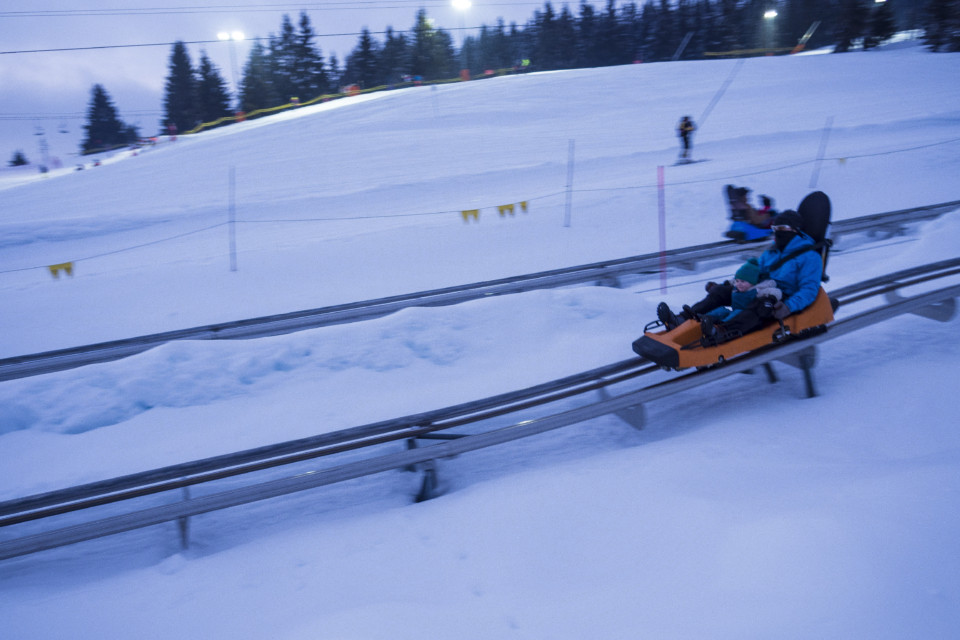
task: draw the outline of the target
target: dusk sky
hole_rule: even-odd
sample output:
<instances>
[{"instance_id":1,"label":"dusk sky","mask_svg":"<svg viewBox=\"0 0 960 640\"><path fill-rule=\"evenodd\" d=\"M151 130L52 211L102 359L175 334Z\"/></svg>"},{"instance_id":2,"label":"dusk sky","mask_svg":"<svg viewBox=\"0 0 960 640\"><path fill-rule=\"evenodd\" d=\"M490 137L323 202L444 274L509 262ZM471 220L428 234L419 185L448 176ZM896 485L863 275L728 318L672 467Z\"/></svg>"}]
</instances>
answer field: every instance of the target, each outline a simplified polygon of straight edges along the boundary
<instances>
[{"instance_id":1,"label":"dusk sky","mask_svg":"<svg viewBox=\"0 0 960 640\"><path fill-rule=\"evenodd\" d=\"M6 166L16 150L22 150L33 163L39 162L41 140L46 140L50 155L65 164L74 164L93 84L103 84L124 122L137 125L143 135L156 134L162 114L162 94L172 43L181 40L188 43L191 60L196 64L205 49L233 91L234 79L229 43L217 41L218 32L240 30L250 38L278 33L284 13L296 24L301 11L307 11L318 38L316 43L327 60L334 53L342 64L356 44L359 32L366 26L382 42L381 32L390 26L399 31L411 28L418 8L424 8L439 28L448 30L459 44L462 26L466 32L483 24L494 25L499 17L522 26L543 3L519 0L475 0L466 13L454 8L448 0L376 0L300 2L257 2L253 0L229 0L205 5L187 0L116 0L110 1L32 0L28 3L3 2L0 12L0 166ZM249 51L250 41L236 44L237 75L241 73ZM606 3L592 3L599 11Z\"/></svg>"}]
</instances>

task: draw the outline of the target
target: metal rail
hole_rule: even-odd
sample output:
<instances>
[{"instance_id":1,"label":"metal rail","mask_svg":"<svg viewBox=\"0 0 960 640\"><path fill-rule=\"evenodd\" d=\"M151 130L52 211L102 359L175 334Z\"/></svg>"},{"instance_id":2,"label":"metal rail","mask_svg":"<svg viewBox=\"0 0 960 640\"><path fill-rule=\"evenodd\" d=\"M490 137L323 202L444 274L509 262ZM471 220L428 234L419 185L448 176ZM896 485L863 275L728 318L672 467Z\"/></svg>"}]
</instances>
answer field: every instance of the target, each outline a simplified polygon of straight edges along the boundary
<instances>
[{"instance_id":1,"label":"metal rail","mask_svg":"<svg viewBox=\"0 0 960 640\"><path fill-rule=\"evenodd\" d=\"M434 477L436 460L535 435L611 413L628 411L652 401L776 360L803 357L821 343L907 312L944 320L954 315L954 299L960 295L960 283L906 298L890 295L897 289L960 273L960 258L895 273L842 289L841 303L887 293L888 304L833 322L826 333L762 349L727 362L724 366L691 373L615 396L562 412L474 434L457 436L432 445L415 447L404 451L377 455L372 445L423 437L456 426L479 423L494 417L627 381L657 369L640 359L628 360L523 390L440 410L161 469L0 503L0 527L16 524L253 471L366 447L375 452L373 457L186 500L0 542L0 560L174 520L181 522L184 543L187 517L391 470L419 465L427 479Z\"/></svg>"},{"instance_id":2,"label":"metal rail","mask_svg":"<svg viewBox=\"0 0 960 640\"><path fill-rule=\"evenodd\" d=\"M429 412L399 418L185 463L0 503L0 527L188 486L398 440L403 440L544 404L627 380L657 369L641 359L634 358L528 388Z\"/></svg>"},{"instance_id":3,"label":"metal rail","mask_svg":"<svg viewBox=\"0 0 960 640\"><path fill-rule=\"evenodd\" d=\"M411 306L436 306L451 305L494 295L501 295L594 282L601 283L617 283L623 276L659 271L662 255L655 253L488 281L339 305L203 326L0 359L0 381L44 374L127 357L175 340L249 339L289 333L319 327L378 318ZM890 234L902 233L908 225L937 217L960 207L960 200L866 216L832 223L833 237L851 233L885 231ZM756 244L748 245L725 241L666 251L669 263L693 269L698 262L736 256L760 254L764 247Z\"/></svg>"}]
</instances>

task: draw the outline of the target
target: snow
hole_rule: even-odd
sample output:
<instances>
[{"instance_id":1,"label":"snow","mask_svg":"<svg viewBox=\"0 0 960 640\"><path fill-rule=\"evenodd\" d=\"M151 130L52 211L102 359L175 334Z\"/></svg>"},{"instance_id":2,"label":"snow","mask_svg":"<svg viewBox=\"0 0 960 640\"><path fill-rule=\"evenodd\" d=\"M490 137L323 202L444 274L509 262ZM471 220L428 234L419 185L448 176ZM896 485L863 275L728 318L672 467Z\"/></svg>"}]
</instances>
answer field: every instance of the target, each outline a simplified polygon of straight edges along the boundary
<instances>
[{"instance_id":1,"label":"snow","mask_svg":"<svg viewBox=\"0 0 960 640\"><path fill-rule=\"evenodd\" d=\"M611 416L439 463L444 496L415 505L416 475L394 472L191 519L191 548L181 551L173 523L0 562L0 622L4 638L586 638L951 638L960 623L960 433L956 430L957 325L904 316L824 344L815 373L819 397L806 399L800 372L778 365L781 382L770 386L762 376L736 376L648 405L642 432ZM666 164L666 239L670 249L718 240L726 224L720 189L729 182L771 195L779 208L793 207L814 187L829 193L837 219L960 199L960 56L902 47L840 55L641 65L519 76L377 94L333 102L107 157L100 166L41 175L0 168L0 283L6 311L0 325L0 357L466 283L656 251L659 247L656 168ZM0 384L0 500L457 404L623 360L661 298L675 305L698 298L706 280L729 277L737 264L719 261L692 272L670 267L665 294L656 275L616 288L583 286L486 299L449 307L408 309L380 319L249 341L178 341L121 361ZM960 216L954 212L895 237L840 236L829 266L832 288L956 255ZM729 77L732 81L696 134L694 155L708 161L676 168L674 124L684 112L698 118ZM237 271L229 270L230 167L236 171ZM572 213L564 225L569 141L575 140ZM75 275L52 278L47 266L71 261ZM460 211L480 208L479 221L464 222ZM504 204L515 204L515 215L497 215Z\"/></svg>"}]
</instances>

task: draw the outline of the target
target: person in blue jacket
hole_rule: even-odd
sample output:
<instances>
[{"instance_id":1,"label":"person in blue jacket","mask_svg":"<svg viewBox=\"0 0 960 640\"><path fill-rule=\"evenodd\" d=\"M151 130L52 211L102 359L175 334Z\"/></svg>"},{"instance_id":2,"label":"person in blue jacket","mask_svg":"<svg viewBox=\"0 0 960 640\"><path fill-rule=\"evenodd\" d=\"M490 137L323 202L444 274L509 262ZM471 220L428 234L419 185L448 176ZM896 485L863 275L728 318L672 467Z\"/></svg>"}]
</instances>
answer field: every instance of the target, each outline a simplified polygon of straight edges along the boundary
<instances>
[{"instance_id":1,"label":"person in blue jacket","mask_svg":"<svg viewBox=\"0 0 960 640\"><path fill-rule=\"evenodd\" d=\"M764 297L759 297L733 317L718 323L709 318L701 322L705 341L717 344L761 328L769 319L781 320L806 308L813 303L819 292L823 268L822 258L815 248L814 240L802 232L802 219L795 211L787 210L774 217L771 227L774 232L774 245L759 257L760 280L773 279L782 293L782 299L774 305L764 304L770 301ZM706 297L692 306L685 306L681 314L674 314L665 302L657 306L657 318L670 330L685 320L700 317L715 309L732 306L734 287L729 281L722 284L708 283Z\"/></svg>"}]
</instances>

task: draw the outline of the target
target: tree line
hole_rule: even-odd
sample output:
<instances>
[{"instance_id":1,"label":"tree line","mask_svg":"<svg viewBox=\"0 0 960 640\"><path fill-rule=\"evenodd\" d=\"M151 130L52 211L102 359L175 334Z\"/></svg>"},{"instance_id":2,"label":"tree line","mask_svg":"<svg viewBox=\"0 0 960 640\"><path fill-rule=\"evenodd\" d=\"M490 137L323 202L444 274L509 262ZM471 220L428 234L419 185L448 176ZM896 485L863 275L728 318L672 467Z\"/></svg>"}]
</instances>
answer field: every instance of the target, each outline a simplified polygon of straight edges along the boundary
<instances>
[{"instance_id":1,"label":"tree line","mask_svg":"<svg viewBox=\"0 0 960 640\"><path fill-rule=\"evenodd\" d=\"M415 79L430 80L455 78L463 69L474 76L498 69L552 70L674 60L702 59L714 55L754 55L787 52L803 40L808 48L831 46L839 53L858 45L869 50L902 29L920 29L925 43L931 51L960 51L960 0L647 0L643 3L608 0L601 10L582 0L575 10L565 3L559 11L548 0L523 26L498 20L494 26L482 25L476 35L466 36L458 51L449 32L434 27L424 8L417 11L413 26L405 32L388 28L380 41L365 27L342 65L334 54L325 60L307 11L301 12L296 25L284 14L278 33L254 40L242 70L238 95L231 96L221 72L203 50L195 68L182 41L172 45L163 100L163 133L187 131L202 123L287 103L296 98L303 102L354 84L364 88L395 85ZM83 153L133 142L139 135L135 128L121 121L105 89L97 84L92 91ZM764 17L770 9L776 9L776 17Z\"/></svg>"}]
</instances>

